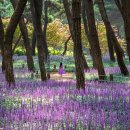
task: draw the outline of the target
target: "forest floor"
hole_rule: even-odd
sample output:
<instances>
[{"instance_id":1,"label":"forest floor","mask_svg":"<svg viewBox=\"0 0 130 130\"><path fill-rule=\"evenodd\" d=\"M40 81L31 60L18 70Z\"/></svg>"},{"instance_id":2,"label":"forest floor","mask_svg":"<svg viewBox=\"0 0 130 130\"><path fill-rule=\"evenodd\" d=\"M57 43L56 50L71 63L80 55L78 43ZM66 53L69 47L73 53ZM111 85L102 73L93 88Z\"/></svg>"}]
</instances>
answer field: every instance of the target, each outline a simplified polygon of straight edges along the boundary
<instances>
[{"instance_id":1,"label":"forest floor","mask_svg":"<svg viewBox=\"0 0 130 130\"><path fill-rule=\"evenodd\" d=\"M40 82L40 76L37 59L35 59L35 63L36 71L38 71L38 78L36 74L28 71L25 57L15 57L14 66L14 73L16 80L16 84L15 88L10 87L6 86L4 73L0 73L0 129L11 130L31 130L29 129L38 130L69 130L85 130L94 129L98 130L102 129L106 130L110 129L117 130L130 130L130 77L125 77L121 75L120 70L116 63L112 63L110 68L108 60L105 63L105 71L108 77L107 78L108 82L98 82L98 80L93 80L99 77L97 71L91 68L90 70L85 73L86 82L85 91L80 91L76 89L75 72L73 68L74 64L73 60L65 60L64 65L67 65L67 69L65 73L61 79L57 69L54 73L53 69L53 65L56 64L58 68L60 62L59 58L51 60L51 79L46 82ZM109 75L113 73L115 82L109 82ZM130 67L128 64L128 68L130 72ZM24 68L22 67L24 63Z\"/></svg>"},{"instance_id":2,"label":"forest floor","mask_svg":"<svg viewBox=\"0 0 130 130\"><path fill-rule=\"evenodd\" d=\"M60 80L66 80L73 79L73 77L74 73L68 72L70 73L66 73L62 75L62 79L61 76L57 73L59 72L52 72L50 76L52 77L49 79Z\"/></svg>"}]
</instances>

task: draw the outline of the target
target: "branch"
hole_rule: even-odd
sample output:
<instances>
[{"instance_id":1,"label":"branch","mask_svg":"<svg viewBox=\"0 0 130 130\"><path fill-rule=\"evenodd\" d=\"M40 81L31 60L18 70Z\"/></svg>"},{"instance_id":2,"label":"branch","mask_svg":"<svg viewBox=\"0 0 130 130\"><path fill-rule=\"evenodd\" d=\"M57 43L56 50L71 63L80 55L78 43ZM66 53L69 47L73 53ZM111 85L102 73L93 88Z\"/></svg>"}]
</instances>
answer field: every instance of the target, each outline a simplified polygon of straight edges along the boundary
<instances>
[{"instance_id":1,"label":"branch","mask_svg":"<svg viewBox=\"0 0 130 130\"><path fill-rule=\"evenodd\" d=\"M20 34L19 37L15 43L14 48L13 46L12 52L14 55L14 52L21 39L22 38L22 34Z\"/></svg>"},{"instance_id":2,"label":"branch","mask_svg":"<svg viewBox=\"0 0 130 130\"><path fill-rule=\"evenodd\" d=\"M70 35L64 44L64 50L62 54L64 56L66 53L67 49L67 45L72 36Z\"/></svg>"},{"instance_id":3,"label":"branch","mask_svg":"<svg viewBox=\"0 0 130 130\"><path fill-rule=\"evenodd\" d=\"M19 37L15 43L14 48L13 46L12 53L14 54L16 48L20 41L22 37L22 34L20 33ZM27 25L28 23L28 19L25 24Z\"/></svg>"}]
</instances>

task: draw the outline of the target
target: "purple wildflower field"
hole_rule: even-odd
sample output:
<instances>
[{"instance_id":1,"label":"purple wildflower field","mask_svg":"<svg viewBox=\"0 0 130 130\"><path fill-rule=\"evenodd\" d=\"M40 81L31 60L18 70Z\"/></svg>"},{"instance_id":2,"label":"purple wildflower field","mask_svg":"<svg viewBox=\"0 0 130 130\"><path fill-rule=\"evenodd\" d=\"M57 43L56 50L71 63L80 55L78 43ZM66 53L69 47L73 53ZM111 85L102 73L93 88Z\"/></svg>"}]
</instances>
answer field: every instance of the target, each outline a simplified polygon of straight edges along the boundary
<instances>
[{"instance_id":1,"label":"purple wildflower field","mask_svg":"<svg viewBox=\"0 0 130 130\"><path fill-rule=\"evenodd\" d=\"M16 88L11 87L9 88L6 83L3 75L1 72L0 79L0 129L5 130L129 130L130 128L130 84L126 83L125 84L117 83L104 82L92 81L86 81L86 86L85 91L81 90L80 91L76 89L76 85L75 80L50 80L43 83L36 79L30 80L28 78L30 74L26 69L14 69L16 78L17 76L16 83ZM116 67L112 68L106 68L108 74L112 72L117 72L119 68ZM95 70L90 70L89 74L96 73Z\"/></svg>"},{"instance_id":2,"label":"purple wildflower field","mask_svg":"<svg viewBox=\"0 0 130 130\"><path fill-rule=\"evenodd\" d=\"M73 130L80 129L78 130L97 129L130 129L130 85L126 84L107 83L91 82L86 82L86 87L85 91L78 91L75 87L75 81L71 80L72 81L53 81L49 81L44 83L37 81L27 82L29 81L21 82L16 83L17 88L13 89L5 88L5 86L0 88L1 96L0 94L1 99L0 108L0 122L1 127L5 130L18 130L16 129L25 130L58 130Z\"/></svg>"}]
</instances>

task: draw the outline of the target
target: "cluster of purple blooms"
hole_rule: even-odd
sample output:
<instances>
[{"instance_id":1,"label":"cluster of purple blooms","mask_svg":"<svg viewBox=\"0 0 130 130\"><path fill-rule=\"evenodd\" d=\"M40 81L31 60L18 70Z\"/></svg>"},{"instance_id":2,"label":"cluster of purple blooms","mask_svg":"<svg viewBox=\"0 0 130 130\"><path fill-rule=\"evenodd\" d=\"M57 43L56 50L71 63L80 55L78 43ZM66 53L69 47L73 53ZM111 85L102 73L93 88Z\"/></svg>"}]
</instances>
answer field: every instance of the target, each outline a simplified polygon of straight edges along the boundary
<instances>
[{"instance_id":1,"label":"cluster of purple blooms","mask_svg":"<svg viewBox=\"0 0 130 130\"><path fill-rule=\"evenodd\" d=\"M120 74L121 73L120 68L116 66L117 67L107 67L103 69L105 69L105 73L108 74ZM97 75L98 73L96 69L91 68L85 72L89 74L93 74ZM130 71L130 66L127 66L128 71Z\"/></svg>"},{"instance_id":2,"label":"cluster of purple blooms","mask_svg":"<svg viewBox=\"0 0 130 130\"><path fill-rule=\"evenodd\" d=\"M5 81L4 75L0 72L0 129L7 130L129 130L130 128L130 84L126 84L107 82L103 82L101 83L97 81L86 81L86 86L84 91L76 89L76 84L75 80L61 81L50 80L46 82L41 82L35 79L31 80L28 78L32 72L28 72L26 67L22 69L15 68L15 77L17 78L16 83L16 87L14 88L9 87ZM120 70L117 66L112 68L105 68L106 74L116 73L120 73ZM97 70L91 69L87 74L97 74ZM22 59L16 56L14 60L20 60ZM21 58L26 60L25 56ZM130 67L127 68L130 70Z\"/></svg>"},{"instance_id":3,"label":"cluster of purple blooms","mask_svg":"<svg viewBox=\"0 0 130 130\"><path fill-rule=\"evenodd\" d=\"M76 86L75 81L72 80L68 81L55 81L51 80L45 83L42 83L38 81L22 81L16 82L16 89L10 89L5 86L1 85L0 90L0 128L3 128L5 130L18 130L16 129L25 130L52 130L87 130L87 129L91 130L103 129L101 130L110 129L117 129L121 130L125 129L130 129L130 84L105 83L93 82L95 81L90 82L86 82L86 86L85 91L81 90L77 90L75 86Z\"/></svg>"}]
</instances>

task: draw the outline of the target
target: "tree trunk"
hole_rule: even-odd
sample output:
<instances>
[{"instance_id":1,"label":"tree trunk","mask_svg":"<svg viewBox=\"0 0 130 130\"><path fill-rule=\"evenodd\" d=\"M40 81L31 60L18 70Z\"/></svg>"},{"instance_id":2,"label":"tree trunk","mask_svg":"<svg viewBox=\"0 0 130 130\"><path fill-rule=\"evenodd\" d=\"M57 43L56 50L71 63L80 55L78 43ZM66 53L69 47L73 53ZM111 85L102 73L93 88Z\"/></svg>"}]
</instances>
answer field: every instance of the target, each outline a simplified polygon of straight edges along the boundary
<instances>
[{"instance_id":1,"label":"tree trunk","mask_svg":"<svg viewBox=\"0 0 130 130\"><path fill-rule=\"evenodd\" d=\"M84 54L82 55L83 57L82 61L84 66L85 71L90 69L89 68L89 67L86 61L85 55Z\"/></svg>"},{"instance_id":2,"label":"tree trunk","mask_svg":"<svg viewBox=\"0 0 130 130\"><path fill-rule=\"evenodd\" d=\"M111 39L108 33L106 32L107 39L109 52L110 60L114 62L115 62L114 49L113 42L112 44Z\"/></svg>"},{"instance_id":3,"label":"tree trunk","mask_svg":"<svg viewBox=\"0 0 130 130\"><path fill-rule=\"evenodd\" d=\"M0 42L1 40L0 44L1 42L0 46L2 58L2 72L6 71L5 70L4 59L4 30L1 16L0 14Z\"/></svg>"},{"instance_id":4,"label":"tree trunk","mask_svg":"<svg viewBox=\"0 0 130 130\"><path fill-rule=\"evenodd\" d=\"M20 29L23 37L25 49L26 49L27 63L29 72L30 71L34 71L35 70L34 63L33 59L31 46L30 43L28 36L28 31L25 24L24 19L22 18L19 23Z\"/></svg>"},{"instance_id":5,"label":"tree trunk","mask_svg":"<svg viewBox=\"0 0 130 130\"><path fill-rule=\"evenodd\" d=\"M43 36L45 46L46 54L47 57L45 57L47 64L48 68L47 66L47 79L50 79L50 57L48 49L46 36L48 23L48 7L49 7L48 3L49 5L48 0L46 0L44 3L44 8L45 18L44 23Z\"/></svg>"},{"instance_id":6,"label":"tree trunk","mask_svg":"<svg viewBox=\"0 0 130 130\"><path fill-rule=\"evenodd\" d=\"M28 31L26 25L24 21L24 17L22 16L19 22L20 30L24 41L24 45L26 50L27 62L29 72L30 71L34 71L35 69L34 68L34 64L32 54L32 50L30 44L30 42L28 36ZM15 9L17 5L17 0L11 0L11 2L14 8Z\"/></svg>"},{"instance_id":7,"label":"tree trunk","mask_svg":"<svg viewBox=\"0 0 130 130\"><path fill-rule=\"evenodd\" d=\"M124 22L125 32L127 47L127 51L129 59L130 62L130 1L128 0L120 0L122 1L122 5L124 17Z\"/></svg>"},{"instance_id":8,"label":"tree trunk","mask_svg":"<svg viewBox=\"0 0 130 130\"><path fill-rule=\"evenodd\" d=\"M98 71L99 79L104 80L105 76L105 73L103 64L101 55L101 51L100 49L98 36L95 23L94 11L93 4L93 0L86 0L86 11L88 22L89 31L90 35L91 45L92 43L91 47L91 51L92 51L95 64Z\"/></svg>"},{"instance_id":9,"label":"tree trunk","mask_svg":"<svg viewBox=\"0 0 130 130\"><path fill-rule=\"evenodd\" d=\"M123 60L124 53L123 50L119 44L117 39L115 35L111 25L108 19L108 18L104 4L104 2L105 1L101 0L100 1L98 0L98 3L99 8L103 21L105 25L107 34L109 37L109 39L112 45L113 43L116 54L119 67L120 67L121 73L125 75L129 75L129 73L127 69Z\"/></svg>"},{"instance_id":10,"label":"tree trunk","mask_svg":"<svg viewBox=\"0 0 130 130\"><path fill-rule=\"evenodd\" d=\"M32 53L34 57L36 54L35 50L36 46L36 32L34 28L33 32L32 41Z\"/></svg>"},{"instance_id":11,"label":"tree trunk","mask_svg":"<svg viewBox=\"0 0 130 130\"><path fill-rule=\"evenodd\" d=\"M70 9L68 0L63 0L63 3L65 11L67 18L69 26L70 32L72 36L72 40L73 38L73 24L72 17L72 13Z\"/></svg>"},{"instance_id":12,"label":"tree trunk","mask_svg":"<svg viewBox=\"0 0 130 130\"><path fill-rule=\"evenodd\" d=\"M14 13L11 18L8 26L6 32L4 45L4 49L5 65L6 75L6 79L9 84L10 85L15 83L13 71L13 67L12 56L12 46L13 36L16 28L18 24L18 22L19 22L25 7L27 2L27 0L19 0L19 1L15 10Z\"/></svg>"},{"instance_id":13,"label":"tree trunk","mask_svg":"<svg viewBox=\"0 0 130 130\"><path fill-rule=\"evenodd\" d=\"M45 52L43 48L43 43L44 45L43 39L43 35L42 28L41 19L42 5L41 7L42 3L42 0L36 1L38 0L31 0L31 6L34 7L34 12L31 14L35 15L33 16L35 20L34 22L36 29L35 27L36 31L36 36L37 42L38 54L39 66L41 74L41 79L42 81L46 81L47 79L46 75L46 71L44 61L44 52Z\"/></svg>"},{"instance_id":14,"label":"tree trunk","mask_svg":"<svg viewBox=\"0 0 130 130\"><path fill-rule=\"evenodd\" d=\"M30 0L30 6L32 17L33 29L34 27L32 38L32 53L34 57L36 54L35 50L36 46L37 39L36 38L36 24L35 26L36 22L34 16L35 12L33 2L32 4L32 0Z\"/></svg>"},{"instance_id":15,"label":"tree trunk","mask_svg":"<svg viewBox=\"0 0 130 130\"><path fill-rule=\"evenodd\" d=\"M108 32L106 32L107 39L108 43L109 54L110 58L111 61L115 62L114 51L114 45L112 44L111 37L110 37ZM96 1L99 2L100 2L100 0ZM104 13L105 13L105 12L104 11Z\"/></svg>"},{"instance_id":16,"label":"tree trunk","mask_svg":"<svg viewBox=\"0 0 130 130\"><path fill-rule=\"evenodd\" d=\"M115 2L121 13L122 17L124 21L125 34L127 47L127 51L129 59L130 62L130 1L128 0L115 0Z\"/></svg>"},{"instance_id":17,"label":"tree trunk","mask_svg":"<svg viewBox=\"0 0 130 130\"><path fill-rule=\"evenodd\" d=\"M73 27L72 13L70 10L69 5L69 4L68 0L63 0L63 2L66 14L69 26L70 31L72 38L73 42L74 40ZM85 66L84 66L86 70L89 68L85 58L84 59L84 55L83 53L82 60L83 62ZM86 66L87 66L87 67L86 68Z\"/></svg>"},{"instance_id":18,"label":"tree trunk","mask_svg":"<svg viewBox=\"0 0 130 130\"><path fill-rule=\"evenodd\" d=\"M83 57L82 47L81 42L81 17L80 15L81 11L80 13L81 9L81 1L79 0L72 0L72 5L73 21L73 28L74 44L74 54L75 62L76 70L76 74L77 88L80 89L80 88L85 89L85 80L84 69L84 65L83 65L81 57Z\"/></svg>"},{"instance_id":19,"label":"tree trunk","mask_svg":"<svg viewBox=\"0 0 130 130\"><path fill-rule=\"evenodd\" d=\"M64 44L64 50L62 54L64 56L66 54L67 50L67 45L70 39L71 39L71 35L70 35Z\"/></svg>"},{"instance_id":20,"label":"tree trunk","mask_svg":"<svg viewBox=\"0 0 130 130\"><path fill-rule=\"evenodd\" d=\"M44 3L44 8L45 16L44 25L43 34L44 46L46 51L45 54L46 52L46 57L45 58L47 62L47 58L49 54L47 43L46 35L48 23L48 1L46 0Z\"/></svg>"},{"instance_id":21,"label":"tree trunk","mask_svg":"<svg viewBox=\"0 0 130 130\"><path fill-rule=\"evenodd\" d=\"M92 44L91 43L89 30L88 23L86 16L86 5L85 0L82 0L82 17L85 31L87 37L89 42L90 47L90 51L91 49ZM96 68L96 64L94 62L94 55L92 50L90 53L90 54L92 58L93 62L93 68Z\"/></svg>"}]
</instances>

